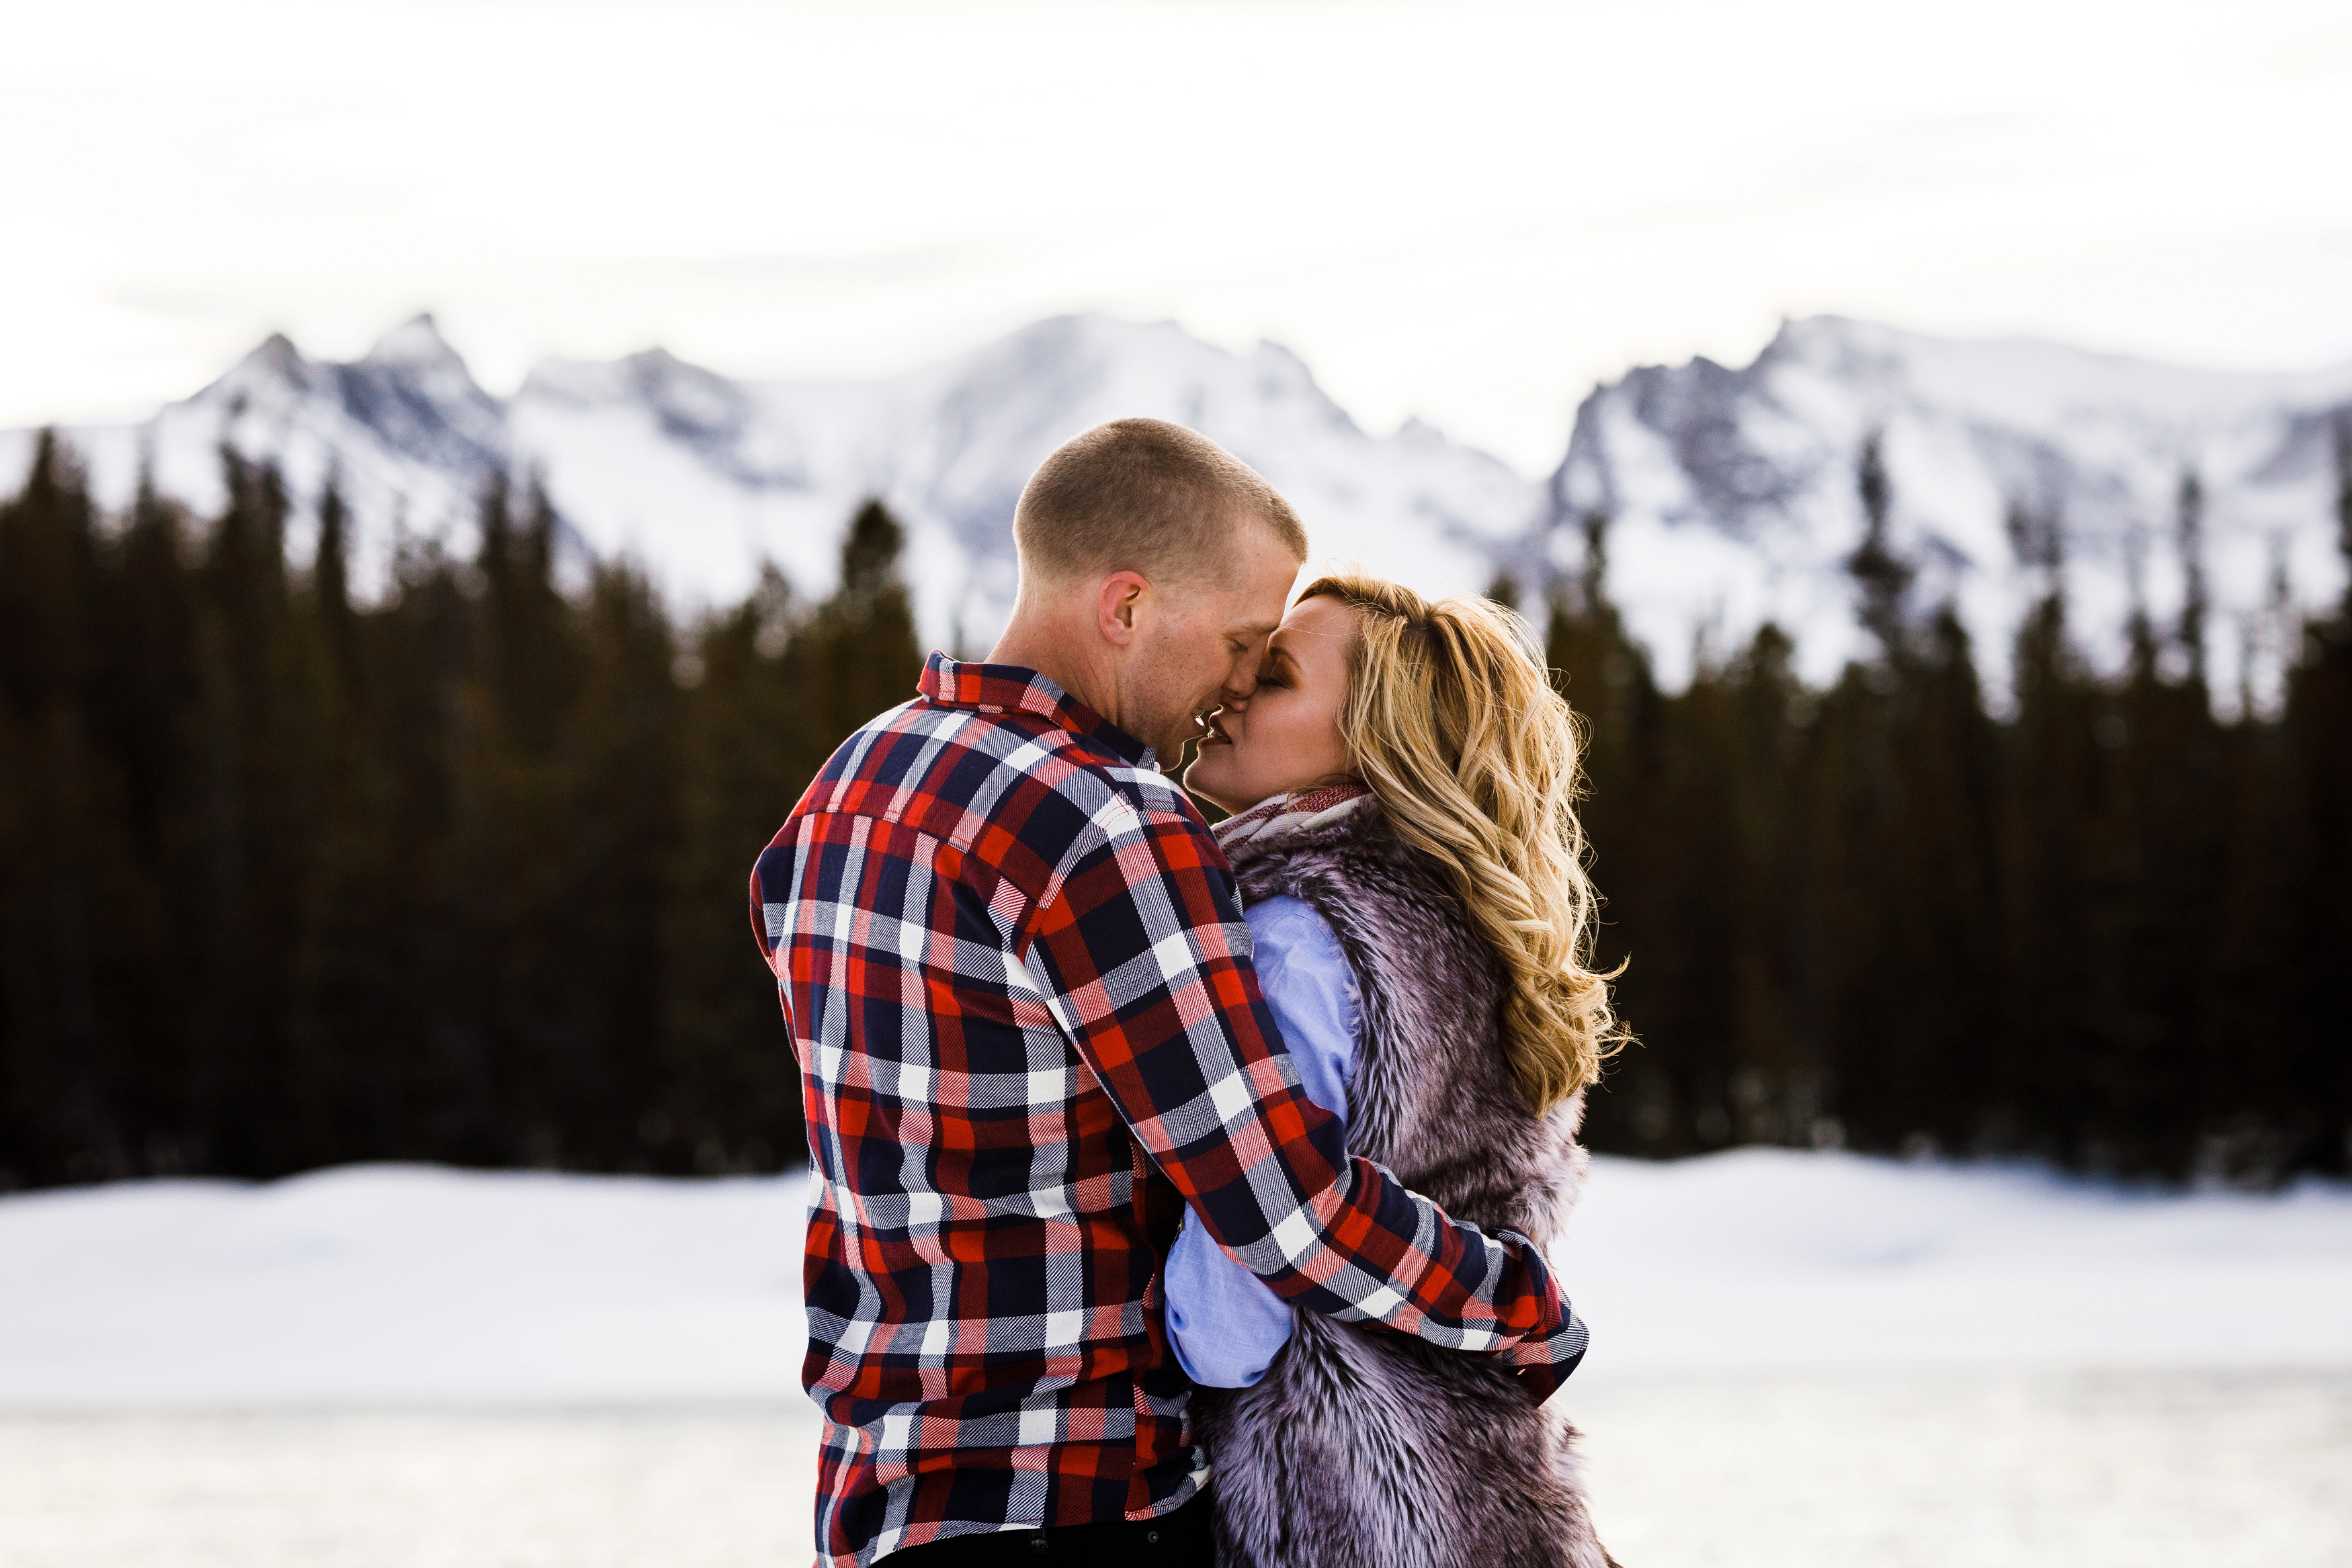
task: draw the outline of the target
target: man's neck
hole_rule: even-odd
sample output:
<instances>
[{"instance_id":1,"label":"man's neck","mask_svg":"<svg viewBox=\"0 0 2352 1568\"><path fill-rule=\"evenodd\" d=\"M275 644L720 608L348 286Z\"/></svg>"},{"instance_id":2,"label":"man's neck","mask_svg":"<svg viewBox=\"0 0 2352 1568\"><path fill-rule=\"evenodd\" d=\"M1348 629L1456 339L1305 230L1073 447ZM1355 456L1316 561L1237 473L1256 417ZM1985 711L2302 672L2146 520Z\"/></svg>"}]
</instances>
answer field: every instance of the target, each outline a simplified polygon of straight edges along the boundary
<instances>
[{"instance_id":1,"label":"man's neck","mask_svg":"<svg viewBox=\"0 0 2352 1568\"><path fill-rule=\"evenodd\" d=\"M1042 618L1017 613L988 656L988 663L1028 668L1050 679L1072 698L1116 725L1122 725L1117 674L1098 653L1091 657L1068 630Z\"/></svg>"}]
</instances>

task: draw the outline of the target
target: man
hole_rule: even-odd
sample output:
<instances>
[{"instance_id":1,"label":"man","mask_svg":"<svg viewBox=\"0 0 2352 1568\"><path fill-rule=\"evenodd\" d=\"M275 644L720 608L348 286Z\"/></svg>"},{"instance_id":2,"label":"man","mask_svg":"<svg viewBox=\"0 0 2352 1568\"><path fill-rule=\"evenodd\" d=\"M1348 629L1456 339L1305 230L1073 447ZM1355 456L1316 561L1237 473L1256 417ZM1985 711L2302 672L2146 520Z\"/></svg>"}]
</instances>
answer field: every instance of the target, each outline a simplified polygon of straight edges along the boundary
<instances>
[{"instance_id":1,"label":"man","mask_svg":"<svg viewBox=\"0 0 2352 1568\"><path fill-rule=\"evenodd\" d=\"M754 925L776 977L801 1062L815 1176L805 1268L811 1339L803 1380L827 1416L817 1503L817 1548L826 1563L1140 1560L1208 1564L1207 1472L1184 1425L1190 1385L1168 1348L1158 1271L1188 1203L1220 1245L1298 1307L1512 1358L1538 1402L1575 1366L1586 1340L1531 1243L1463 1227L1343 1148L1338 1123L1307 1098L1259 994L1229 867L1192 802L1160 771L1218 703L1245 700L1307 549L1296 515L1263 478L1203 438L1172 424L1129 419L1086 433L1053 454L1030 480L1014 514L1021 582L1013 622L985 665L930 657L918 698L871 721L835 753L761 858L752 879Z\"/></svg>"}]
</instances>

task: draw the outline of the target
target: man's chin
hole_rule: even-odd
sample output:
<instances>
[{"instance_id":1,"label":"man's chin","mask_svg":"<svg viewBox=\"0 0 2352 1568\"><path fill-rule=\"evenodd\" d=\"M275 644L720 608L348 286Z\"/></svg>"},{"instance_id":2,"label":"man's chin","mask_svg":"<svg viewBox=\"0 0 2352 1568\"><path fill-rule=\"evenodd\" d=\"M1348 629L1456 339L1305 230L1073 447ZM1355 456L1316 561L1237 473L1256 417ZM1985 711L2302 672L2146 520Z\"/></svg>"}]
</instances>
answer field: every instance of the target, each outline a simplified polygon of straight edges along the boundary
<instances>
[{"instance_id":1,"label":"man's chin","mask_svg":"<svg viewBox=\"0 0 2352 1568\"><path fill-rule=\"evenodd\" d=\"M1197 717L1189 715L1167 726L1161 735L1139 737L1151 747L1163 771L1172 773L1179 771L1196 752L1193 745L1207 730Z\"/></svg>"},{"instance_id":2,"label":"man's chin","mask_svg":"<svg viewBox=\"0 0 2352 1568\"><path fill-rule=\"evenodd\" d=\"M1225 809L1217 799L1221 785L1226 782L1223 766L1230 749L1223 747L1212 747L1205 751L1195 746L1188 755L1188 765L1181 773L1181 782L1186 789L1200 799L1218 804L1221 810Z\"/></svg>"}]
</instances>

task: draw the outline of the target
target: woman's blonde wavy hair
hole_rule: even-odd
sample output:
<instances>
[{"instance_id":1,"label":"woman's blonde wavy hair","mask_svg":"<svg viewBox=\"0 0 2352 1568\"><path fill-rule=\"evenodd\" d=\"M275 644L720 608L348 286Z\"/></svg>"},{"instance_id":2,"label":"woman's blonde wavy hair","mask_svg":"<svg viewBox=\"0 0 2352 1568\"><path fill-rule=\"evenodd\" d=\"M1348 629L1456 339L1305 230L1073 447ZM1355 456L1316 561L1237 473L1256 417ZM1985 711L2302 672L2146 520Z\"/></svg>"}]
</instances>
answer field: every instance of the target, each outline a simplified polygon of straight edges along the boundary
<instances>
[{"instance_id":1,"label":"woman's blonde wavy hair","mask_svg":"<svg viewBox=\"0 0 2352 1568\"><path fill-rule=\"evenodd\" d=\"M1490 600L1458 597L1432 602L1405 587L1371 577L1324 576L1300 596L1334 598L1353 611L1357 628L1339 729L1360 775L1380 800L1398 837L1439 866L1479 932L1504 962L1509 981L1500 1031L1518 1093L1540 1115L1599 1078L1602 1061L1624 1043L1605 975L1590 967L1598 899L1585 868L1586 841L1573 805L1580 791L1580 722L1531 652L1524 622Z\"/></svg>"}]
</instances>

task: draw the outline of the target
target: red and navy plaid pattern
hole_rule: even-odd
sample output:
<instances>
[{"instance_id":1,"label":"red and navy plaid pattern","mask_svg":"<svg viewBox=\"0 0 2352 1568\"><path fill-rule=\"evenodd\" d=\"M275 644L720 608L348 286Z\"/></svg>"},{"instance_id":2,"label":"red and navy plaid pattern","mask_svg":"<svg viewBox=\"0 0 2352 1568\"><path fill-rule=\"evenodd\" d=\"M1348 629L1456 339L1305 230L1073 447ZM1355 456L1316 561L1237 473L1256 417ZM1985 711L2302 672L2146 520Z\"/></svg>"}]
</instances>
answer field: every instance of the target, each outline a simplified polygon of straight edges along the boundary
<instances>
[{"instance_id":1,"label":"red and navy plaid pattern","mask_svg":"<svg viewBox=\"0 0 2352 1568\"><path fill-rule=\"evenodd\" d=\"M803 1379L826 1416L816 1512L820 1559L840 1568L945 1536L1158 1515L1186 1502L1207 1478L1185 1425L1189 1385L1166 1343L1158 1271L1189 1199L1217 1239L1298 1304L1351 1321L1374 1320L1444 1346L1509 1354L1539 1400L1573 1369L1586 1338L1528 1241L1461 1228L1372 1165L1345 1156L1339 1123L1307 1098L1261 999L1229 865L1198 812L1140 745L1028 670L952 662L932 654L917 700L874 719L836 752L756 865L752 920L779 986L801 1066L814 1167L804 1280L811 1336Z\"/></svg>"}]
</instances>

